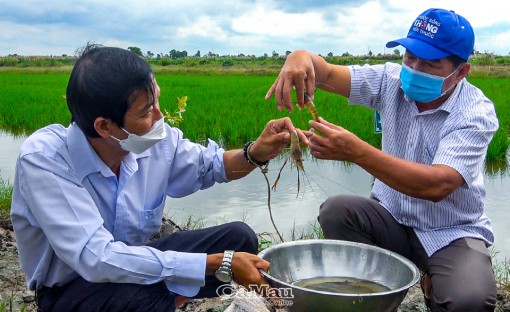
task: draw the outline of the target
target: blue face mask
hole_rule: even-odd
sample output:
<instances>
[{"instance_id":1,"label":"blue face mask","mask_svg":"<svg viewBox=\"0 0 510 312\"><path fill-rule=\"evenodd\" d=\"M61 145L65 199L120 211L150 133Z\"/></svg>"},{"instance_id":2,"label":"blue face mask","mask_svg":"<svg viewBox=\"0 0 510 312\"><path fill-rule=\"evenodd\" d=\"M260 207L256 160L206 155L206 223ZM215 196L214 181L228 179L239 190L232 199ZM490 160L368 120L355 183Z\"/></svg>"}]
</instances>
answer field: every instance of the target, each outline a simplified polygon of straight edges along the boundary
<instances>
[{"instance_id":1,"label":"blue face mask","mask_svg":"<svg viewBox=\"0 0 510 312\"><path fill-rule=\"evenodd\" d=\"M444 81L456 72L458 68L456 70L446 77L437 76L418 71L411 68L403 63L402 64L402 69L400 73L401 84L404 93L411 99L418 102L430 102L446 94L454 85L450 86L446 91L442 92Z\"/></svg>"}]
</instances>

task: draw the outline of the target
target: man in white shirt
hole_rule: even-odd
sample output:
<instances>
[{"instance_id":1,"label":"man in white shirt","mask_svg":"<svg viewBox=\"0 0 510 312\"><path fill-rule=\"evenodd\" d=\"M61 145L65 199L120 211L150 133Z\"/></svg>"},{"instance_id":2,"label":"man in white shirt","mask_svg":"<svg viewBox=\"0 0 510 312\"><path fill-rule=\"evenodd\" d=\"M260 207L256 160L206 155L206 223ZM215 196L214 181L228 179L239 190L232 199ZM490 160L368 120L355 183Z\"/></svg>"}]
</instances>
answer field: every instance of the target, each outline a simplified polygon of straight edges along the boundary
<instances>
[{"instance_id":1,"label":"man in white shirt","mask_svg":"<svg viewBox=\"0 0 510 312\"><path fill-rule=\"evenodd\" d=\"M241 150L226 151L210 140L207 147L188 141L180 130L165 124L158 102L160 92L153 70L147 62L130 51L117 48L88 45L74 66L69 80L66 97L72 120L70 126L50 125L35 132L23 143L17 163L12 200L11 216L16 235L22 269L26 272L28 288L36 291L39 308L43 311L170 311L188 298L217 296L216 288L232 280L244 286L265 284L258 269L269 270L269 263L256 256L258 243L255 233L245 223L235 222L199 230L178 232L149 244L149 238L160 230L166 197L182 197L223 182L241 178L257 167L277 156L290 140L289 131L296 131L288 118L270 121L258 139Z\"/></svg>"}]
</instances>

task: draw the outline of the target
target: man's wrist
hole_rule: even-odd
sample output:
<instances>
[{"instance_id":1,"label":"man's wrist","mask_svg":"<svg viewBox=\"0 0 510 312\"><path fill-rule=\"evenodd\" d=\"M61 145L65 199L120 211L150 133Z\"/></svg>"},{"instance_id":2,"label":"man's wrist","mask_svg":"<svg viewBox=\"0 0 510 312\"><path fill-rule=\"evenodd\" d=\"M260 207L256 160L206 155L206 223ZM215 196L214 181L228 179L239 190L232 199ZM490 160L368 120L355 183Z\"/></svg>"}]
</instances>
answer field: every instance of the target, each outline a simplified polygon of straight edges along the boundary
<instances>
[{"instance_id":1,"label":"man's wrist","mask_svg":"<svg viewBox=\"0 0 510 312\"><path fill-rule=\"evenodd\" d=\"M268 165L269 161L261 162L256 160L251 157L250 153L250 149L253 145L254 143L255 142L249 141L243 146L243 154L246 161L254 166L259 167L264 167Z\"/></svg>"},{"instance_id":2,"label":"man's wrist","mask_svg":"<svg viewBox=\"0 0 510 312\"><path fill-rule=\"evenodd\" d=\"M224 253L223 258L221 264L215 273L216 278L222 282L228 283L232 281L233 280L232 263L234 252L233 250L226 250Z\"/></svg>"}]
</instances>

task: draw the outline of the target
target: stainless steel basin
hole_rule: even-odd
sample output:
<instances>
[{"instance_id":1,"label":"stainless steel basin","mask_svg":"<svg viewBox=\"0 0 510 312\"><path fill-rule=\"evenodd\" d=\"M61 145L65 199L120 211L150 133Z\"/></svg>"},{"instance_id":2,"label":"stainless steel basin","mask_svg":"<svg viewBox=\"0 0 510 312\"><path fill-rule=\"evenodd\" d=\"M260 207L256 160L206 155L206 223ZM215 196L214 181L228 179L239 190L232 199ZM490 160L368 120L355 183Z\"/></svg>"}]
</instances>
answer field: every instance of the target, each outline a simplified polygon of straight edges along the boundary
<instances>
[{"instance_id":1,"label":"stainless steel basin","mask_svg":"<svg viewBox=\"0 0 510 312\"><path fill-rule=\"evenodd\" d=\"M346 241L332 240L301 240L274 245L260 252L259 256L269 261L271 265L269 273L262 272L263 276L275 290L278 298L275 302L288 311L368 311L372 312L385 311L395 311L403 300L409 288L418 281L420 273L417 267L409 260L393 252L374 246ZM298 281L317 277L342 277L375 282L386 288L381 292L353 293L342 293L310 289L292 284Z\"/></svg>"}]
</instances>

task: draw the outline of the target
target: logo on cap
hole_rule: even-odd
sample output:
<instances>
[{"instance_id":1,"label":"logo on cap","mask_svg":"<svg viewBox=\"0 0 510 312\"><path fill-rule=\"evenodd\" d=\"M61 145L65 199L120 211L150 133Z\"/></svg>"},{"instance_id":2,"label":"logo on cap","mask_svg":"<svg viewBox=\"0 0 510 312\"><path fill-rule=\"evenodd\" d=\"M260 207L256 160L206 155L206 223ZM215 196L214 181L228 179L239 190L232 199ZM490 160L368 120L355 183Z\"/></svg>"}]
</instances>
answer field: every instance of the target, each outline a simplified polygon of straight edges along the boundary
<instances>
[{"instance_id":1,"label":"logo on cap","mask_svg":"<svg viewBox=\"0 0 510 312\"><path fill-rule=\"evenodd\" d=\"M412 30L430 38L433 39L435 35L438 31L441 25L442 24L435 19L430 19L426 16L419 16L415 21Z\"/></svg>"}]
</instances>

